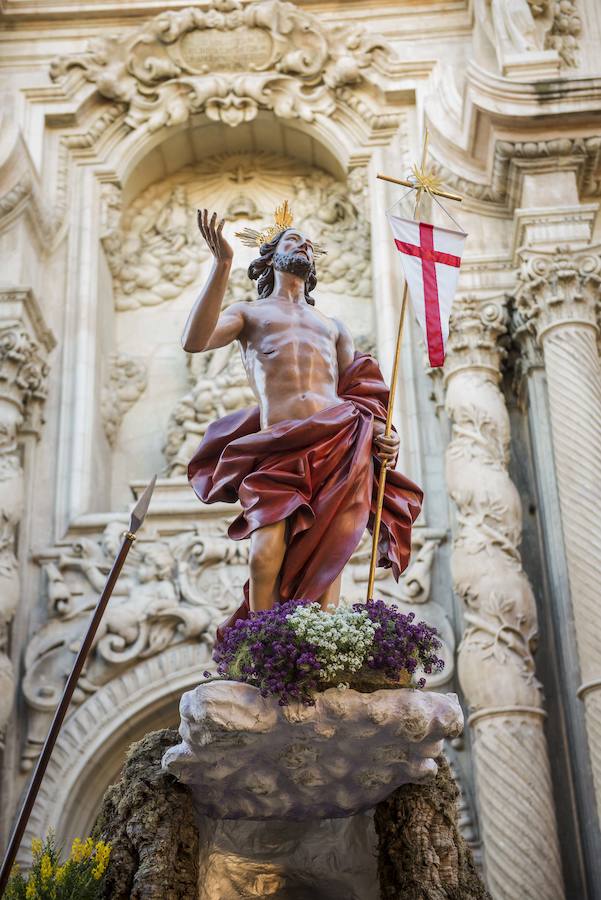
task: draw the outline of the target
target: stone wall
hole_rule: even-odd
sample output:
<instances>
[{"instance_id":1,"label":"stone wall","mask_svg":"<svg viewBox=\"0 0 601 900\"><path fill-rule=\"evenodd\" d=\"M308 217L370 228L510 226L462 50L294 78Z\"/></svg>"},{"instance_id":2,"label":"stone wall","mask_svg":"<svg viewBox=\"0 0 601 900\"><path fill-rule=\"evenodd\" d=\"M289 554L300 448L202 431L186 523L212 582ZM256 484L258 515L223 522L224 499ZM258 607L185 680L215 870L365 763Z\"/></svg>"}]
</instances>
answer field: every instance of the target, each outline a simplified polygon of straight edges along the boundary
<instances>
[{"instance_id":1,"label":"stone wall","mask_svg":"<svg viewBox=\"0 0 601 900\"><path fill-rule=\"evenodd\" d=\"M424 125L429 126L431 162L445 185L465 198L456 214L469 235L460 279L452 344L444 374L428 372L413 320L406 329L394 422L403 437L399 467L426 489L426 505L416 531L413 564L398 586L383 572L377 593L439 627L448 666L435 688L460 690L470 719L469 734L449 748L462 791L463 828L482 863L495 900L538 896L543 874L554 895L593 897L601 881L599 663L596 641L598 462L601 134L598 127L600 10L596 0L367 2L363 0L204 0L190 9L178 0L158 15L154 0L141 0L125 12L109 0L3 0L0 24L0 82L4 102L0 146L0 489L0 687L0 726L3 730L1 828L5 836L87 619L112 560L130 502L156 472L160 477L143 535L134 547L58 746L27 836L56 824L60 840L90 828L104 790L118 772L128 743L175 720L178 694L194 685L210 659L215 624L237 603L246 570L246 547L224 537L232 508L201 509L184 480L186 460L212 418L251 401L235 351L186 358L178 337L208 263L194 229L194 206L212 204L226 213L228 234L261 220L284 195L330 250L316 291L320 308L347 320L360 347L374 351L389 375L401 294L399 265L384 213L401 194L375 178L379 171L403 176L419 155ZM362 543L344 574L345 600L365 599L369 546ZM244 272L251 252L237 246L229 299L251 298ZM534 783L529 760L562 754L561 768L540 768ZM511 473L517 448L528 497L520 498ZM538 825L526 835L517 826L535 809ZM507 406L520 421L520 442L510 429ZM443 225L449 221L435 203L430 215Z\"/></svg>"}]
</instances>

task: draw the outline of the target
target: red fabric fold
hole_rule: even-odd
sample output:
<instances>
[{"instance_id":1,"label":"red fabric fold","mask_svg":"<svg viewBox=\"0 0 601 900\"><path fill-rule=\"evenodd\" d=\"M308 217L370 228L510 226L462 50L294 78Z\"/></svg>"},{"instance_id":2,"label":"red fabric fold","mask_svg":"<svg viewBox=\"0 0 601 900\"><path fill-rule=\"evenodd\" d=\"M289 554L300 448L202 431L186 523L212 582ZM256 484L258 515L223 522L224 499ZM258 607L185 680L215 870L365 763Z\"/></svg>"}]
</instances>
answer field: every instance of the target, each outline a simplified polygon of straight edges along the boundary
<instances>
[{"instance_id":1,"label":"red fabric fold","mask_svg":"<svg viewBox=\"0 0 601 900\"><path fill-rule=\"evenodd\" d=\"M288 518L289 522L287 551L280 571L280 598L317 600L340 573L355 550L366 527L371 527L376 503L379 462L372 455L373 417L385 419L389 392L374 357L358 353L339 381L338 392L341 402L304 420L286 420L260 431L259 407L236 412L211 424L188 466L188 479L197 496L205 503L240 501L243 510L230 526L227 534L237 541L249 537L253 530ZM411 527L421 510L422 490L394 469L387 473L379 548L378 566L392 567L395 580L406 567L410 556ZM249 611L246 602L227 624Z\"/></svg>"}]
</instances>

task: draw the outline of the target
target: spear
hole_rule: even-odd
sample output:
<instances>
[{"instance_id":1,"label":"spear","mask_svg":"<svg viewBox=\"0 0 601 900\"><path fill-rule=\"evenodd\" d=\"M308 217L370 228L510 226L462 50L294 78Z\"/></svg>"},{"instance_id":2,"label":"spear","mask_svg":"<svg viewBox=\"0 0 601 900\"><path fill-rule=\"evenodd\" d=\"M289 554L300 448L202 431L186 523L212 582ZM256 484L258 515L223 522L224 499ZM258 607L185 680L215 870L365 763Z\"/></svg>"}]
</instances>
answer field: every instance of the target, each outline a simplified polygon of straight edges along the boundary
<instances>
[{"instance_id":1,"label":"spear","mask_svg":"<svg viewBox=\"0 0 601 900\"><path fill-rule=\"evenodd\" d=\"M463 199L459 196L440 189L438 182L426 169L429 134L426 127L423 143L421 169L414 165L414 181L400 179L378 173L376 178L416 190L413 219L417 219L424 189L429 195L435 195L459 201ZM387 463L384 459L380 465L380 474L372 540L372 545L367 593L367 601L373 598L378 546L387 471ZM385 436L390 436L392 429L392 418L399 368L401 348L408 296L408 285L405 279L391 380L385 431Z\"/></svg>"},{"instance_id":2,"label":"spear","mask_svg":"<svg viewBox=\"0 0 601 900\"><path fill-rule=\"evenodd\" d=\"M107 578L106 584L98 601L86 633L65 686L36 766L23 804L9 842L0 873L0 898L4 894L16 856L54 747L78 681L86 661L105 610L130 549L145 518L156 481L156 474L140 497L131 513L128 531L124 532L122 544Z\"/></svg>"}]
</instances>

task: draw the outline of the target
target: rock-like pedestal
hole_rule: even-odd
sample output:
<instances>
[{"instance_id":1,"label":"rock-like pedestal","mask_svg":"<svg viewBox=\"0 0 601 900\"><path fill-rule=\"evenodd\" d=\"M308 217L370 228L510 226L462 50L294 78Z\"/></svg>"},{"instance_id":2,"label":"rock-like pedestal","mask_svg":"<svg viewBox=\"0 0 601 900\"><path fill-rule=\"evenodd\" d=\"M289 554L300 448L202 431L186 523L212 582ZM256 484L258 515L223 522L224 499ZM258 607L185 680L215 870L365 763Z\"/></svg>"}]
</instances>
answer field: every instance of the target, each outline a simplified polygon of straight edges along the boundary
<instances>
[{"instance_id":1,"label":"rock-like pedestal","mask_svg":"<svg viewBox=\"0 0 601 900\"><path fill-rule=\"evenodd\" d=\"M257 688L234 682L218 681L204 684L182 696L180 733L184 742L164 753L163 767L191 789L200 835L199 899L204 900L271 896L288 900L310 896L332 900L378 900L379 892L376 862L377 846L371 811L402 784L430 781L436 774L444 738L459 735L464 721L456 696L401 689L360 693L353 690L330 689L317 696L313 708L297 704L281 708L274 698L262 698Z\"/></svg>"}]
</instances>

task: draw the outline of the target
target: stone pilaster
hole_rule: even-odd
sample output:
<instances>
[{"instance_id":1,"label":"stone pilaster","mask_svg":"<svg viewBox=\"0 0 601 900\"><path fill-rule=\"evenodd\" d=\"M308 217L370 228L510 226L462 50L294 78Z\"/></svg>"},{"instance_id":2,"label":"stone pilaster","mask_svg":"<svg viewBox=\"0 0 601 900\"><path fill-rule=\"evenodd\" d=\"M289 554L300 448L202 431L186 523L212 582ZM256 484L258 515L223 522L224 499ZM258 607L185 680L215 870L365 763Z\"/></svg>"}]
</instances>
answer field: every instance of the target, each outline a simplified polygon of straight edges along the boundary
<instances>
[{"instance_id":1,"label":"stone pilaster","mask_svg":"<svg viewBox=\"0 0 601 900\"><path fill-rule=\"evenodd\" d=\"M601 607L599 600L601 580L601 364L598 350L596 313L601 295L601 244L581 249L521 250L516 304L521 316L528 321L542 348L547 381L553 448L581 677L578 695L584 703L588 740L598 811L601 818Z\"/></svg>"},{"instance_id":2,"label":"stone pilaster","mask_svg":"<svg viewBox=\"0 0 601 900\"><path fill-rule=\"evenodd\" d=\"M467 297L456 299L445 368L446 408L452 423L452 435L446 456L447 485L457 513L452 558L453 588L463 603L465 631L458 653L458 675L469 706L488 886L495 900L560 900L564 895L547 747L543 728L545 715L541 689L534 672L533 647L537 632L536 605L530 584L522 566L520 552L522 517L519 494L508 473L509 418L499 383L504 351L498 340L506 331L506 312L502 301Z\"/></svg>"},{"instance_id":3,"label":"stone pilaster","mask_svg":"<svg viewBox=\"0 0 601 900\"><path fill-rule=\"evenodd\" d=\"M0 736L10 716L14 691L14 674L9 652L10 625L20 598L20 582L16 540L24 509L24 473L19 439L24 432L37 432L41 425L41 410L45 399L48 368L45 358L48 350L54 346L54 340L41 321L39 310L30 291L2 289L0 293Z\"/></svg>"}]
</instances>

